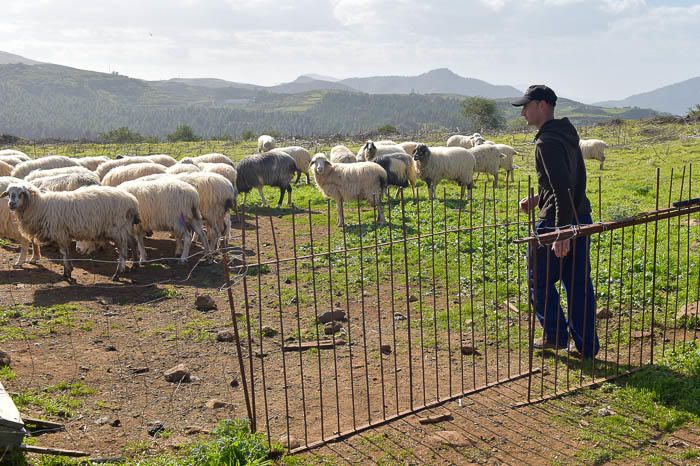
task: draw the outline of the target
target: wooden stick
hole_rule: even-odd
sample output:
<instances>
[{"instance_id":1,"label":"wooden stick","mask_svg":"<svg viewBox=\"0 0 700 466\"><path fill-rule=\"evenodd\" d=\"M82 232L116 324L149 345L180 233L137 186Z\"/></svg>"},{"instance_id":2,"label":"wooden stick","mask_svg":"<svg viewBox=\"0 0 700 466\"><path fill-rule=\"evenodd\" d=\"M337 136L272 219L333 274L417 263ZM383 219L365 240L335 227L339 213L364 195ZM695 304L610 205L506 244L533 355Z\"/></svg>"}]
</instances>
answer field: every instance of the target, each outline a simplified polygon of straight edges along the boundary
<instances>
[{"instance_id":1,"label":"wooden stick","mask_svg":"<svg viewBox=\"0 0 700 466\"><path fill-rule=\"evenodd\" d=\"M69 450L36 446L24 444L19 446L19 450L29 452L43 454L55 455L75 457L80 457L89 456L89 454L85 452L81 451Z\"/></svg>"}]
</instances>

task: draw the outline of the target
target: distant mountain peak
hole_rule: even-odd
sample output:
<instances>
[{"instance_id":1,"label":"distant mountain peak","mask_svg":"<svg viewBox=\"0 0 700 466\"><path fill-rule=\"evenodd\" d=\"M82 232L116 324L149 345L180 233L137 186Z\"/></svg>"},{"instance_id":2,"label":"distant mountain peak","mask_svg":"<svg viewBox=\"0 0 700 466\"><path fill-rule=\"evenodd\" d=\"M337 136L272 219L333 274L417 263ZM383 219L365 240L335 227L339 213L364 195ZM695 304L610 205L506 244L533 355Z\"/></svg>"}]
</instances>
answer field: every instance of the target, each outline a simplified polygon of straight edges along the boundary
<instances>
[{"instance_id":1,"label":"distant mountain peak","mask_svg":"<svg viewBox=\"0 0 700 466\"><path fill-rule=\"evenodd\" d=\"M21 64L30 65L41 64L42 62L37 61L28 59L19 55L14 54L0 51L0 64Z\"/></svg>"},{"instance_id":2,"label":"distant mountain peak","mask_svg":"<svg viewBox=\"0 0 700 466\"><path fill-rule=\"evenodd\" d=\"M312 73L308 73L303 75L302 75L297 78L298 81L300 78L307 78L312 80L316 80L332 82L337 82L341 80L339 79L334 77L328 76Z\"/></svg>"},{"instance_id":3,"label":"distant mountain peak","mask_svg":"<svg viewBox=\"0 0 700 466\"><path fill-rule=\"evenodd\" d=\"M449 68L444 67L442 68L437 68L424 73L425 76L451 76L462 77L450 70Z\"/></svg>"}]
</instances>

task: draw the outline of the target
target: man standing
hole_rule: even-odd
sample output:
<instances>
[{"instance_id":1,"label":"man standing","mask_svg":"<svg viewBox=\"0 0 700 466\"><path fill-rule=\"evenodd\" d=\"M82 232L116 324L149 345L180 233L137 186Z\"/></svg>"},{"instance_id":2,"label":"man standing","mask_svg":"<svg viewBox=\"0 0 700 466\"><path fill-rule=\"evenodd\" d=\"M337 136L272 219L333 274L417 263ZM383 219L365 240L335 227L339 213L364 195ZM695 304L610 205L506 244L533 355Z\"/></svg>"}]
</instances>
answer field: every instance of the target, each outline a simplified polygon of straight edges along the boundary
<instances>
[{"instance_id":1,"label":"man standing","mask_svg":"<svg viewBox=\"0 0 700 466\"><path fill-rule=\"evenodd\" d=\"M554 113L557 97L552 89L544 85L529 86L523 97L511 102L513 106L522 107L521 114L530 125L538 129L535 139L535 160L538 183L538 194L521 200L519 205L524 212L530 212L535 206L539 206L539 220L535 227L538 234L555 231L576 224L588 224L592 222L590 203L586 195L586 170L579 144L579 137L575 128L567 118L555 119ZM533 347L541 349L564 349L569 347L569 335L573 339L577 351L587 358L594 357L600 349L595 327L595 294L590 276L589 237L580 236L576 238L556 241L551 246L538 246L529 251L528 280L531 300L544 331L544 338L533 341ZM556 285L560 279L566 291L568 318L564 315Z\"/></svg>"}]
</instances>

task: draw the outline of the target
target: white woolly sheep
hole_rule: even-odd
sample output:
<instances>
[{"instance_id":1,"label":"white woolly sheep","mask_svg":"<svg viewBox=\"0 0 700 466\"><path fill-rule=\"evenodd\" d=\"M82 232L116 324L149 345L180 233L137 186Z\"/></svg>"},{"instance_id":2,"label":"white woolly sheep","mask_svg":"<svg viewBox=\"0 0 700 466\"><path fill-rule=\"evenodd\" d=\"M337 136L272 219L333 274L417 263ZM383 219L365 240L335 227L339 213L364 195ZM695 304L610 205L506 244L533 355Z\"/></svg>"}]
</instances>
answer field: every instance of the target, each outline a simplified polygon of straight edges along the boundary
<instances>
[{"instance_id":1,"label":"white woolly sheep","mask_svg":"<svg viewBox=\"0 0 700 466\"><path fill-rule=\"evenodd\" d=\"M68 166L70 167L65 167L43 170L36 170L30 173L24 177L24 180L29 181L34 181L41 178L50 177L59 175L72 174L93 174L93 172L86 168L81 166Z\"/></svg>"},{"instance_id":2,"label":"white woolly sheep","mask_svg":"<svg viewBox=\"0 0 700 466\"><path fill-rule=\"evenodd\" d=\"M349 148L344 145L336 145L331 149L330 154L330 162L335 164L336 163L353 163L357 162L356 154L352 152Z\"/></svg>"},{"instance_id":3,"label":"white woolly sheep","mask_svg":"<svg viewBox=\"0 0 700 466\"><path fill-rule=\"evenodd\" d=\"M89 170L94 172L101 163L106 162L110 160L107 156L91 156L87 157L74 158L78 163Z\"/></svg>"},{"instance_id":4,"label":"white woolly sheep","mask_svg":"<svg viewBox=\"0 0 700 466\"><path fill-rule=\"evenodd\" d=\"M166 231L174 233L177 241L176 255L182 243L182 252L179 263L186 263L192 241L191 232L196 232L200 239L206 252L210 251L208 242L203 230L201 213L199 207L200 200L196 189L187 183L169 176L164 176L157 179L139 179L126 182L122 184L117 188L133 195L139 201L139 214L141 221L134 229L139 251L139 263L143 264L147 259L144 241L147 232Z\"/></svg>"},{"instance_id":5,"label":"white woolly sheep","mask_svg":"<svg viewBox=\"0 0 700 466\"><path fill-rule=\"evenodd\" d=\"M38 178L30 182L36 187L45 191L73 191L82 187L87 186L99 185L101 183L95 174L91 172L86 173L70 173Z\"/></svg>"},{"instance_id":6,"label":"white woolly sheep","mask_svg":"<svg viewBox=\"0 0 700 466\"><path fill-rule=\"evenodd\" d=\"M472 199L473 174L476 162L471 150L460 147L429 147L424 144L418 144L413 157L416 162L420 178L427 182L430 200L435 199L435 187L442 180L449 180L456 181L461 188L460 199L464 199L465 189L469 189L467 199Z\"/></svg>"},{"instance_id":7,"label":"white woolly sheep","mask_svg":"<svg viewBox=\"0 0 700 466\"><path fill-rule=\"evenodd\" d=\"M275 148L275 140L272 136L266 135L261 135L258 139L257 151L260 153L267 152Z\"/></svg>"},{"instance_id":8,"label":"white woolly sheep","mask_svg":"<svg viewBox=\"0 0 700 466\"><path fill-rule=\"evenodd\" d=\"M99 186L89 186L75 191L57 192L42 192L28 182L10 184L0 197L8 197L9 208L15 212L21 234L34 241L52 241L58 244L63 258L63 276L70 281L72 269L69 256L71 240L83 240L92 241L108 239L114 242L118 249L119 261L113 280L117 280L124 269L129 244L133 239L134 225L139 223L138 203L134 196L115 188Z\"/></svg>"},{"instance_id":9,"label":"white woolly sheep","mask_svg":"<svg viewBox=\"0 0 700 466\"><path fill-rule=\"evenodd\" d=\"M13 166L1 160L0 161L0 176L5 177L10 176L11 173L14 168Z\"/></svg>"},{"instance_id":10,"label":"white woolly sheep","mask_svg":"<svg viewBox=\"0 0 700 466\"><path fill-rule=\"evenodd\" d=\"M12 149L2 149L4 150L0 150L0 157L13 157L21 160L22 161L28 161L32 159L25 153L21 151Z\"/></svg>"},{"instance_id":11,"label":"white woolly sheep","mask_svg":"<svg viewBox=\"0 0 700 466\"><path fill-rule=\"evenodd\" d=\"M498 187L498 181L499 169L501 166L503 157L495 145L487 144L482 144L466 150L471 152L475 159L476 163L474 171L480 173L485 173L493 175L494 179L493 183L494 187Z\"/></svg>"},{"instance_id":12,"label":"white woolly sheep","mask_svg":"<svg viewBox=\"0 0 700 466\"><path fill-rule=\"evenodd\" d=\"M498 150L502 156L500 163L500 168L505 169L506 173L506 181L510 175L510 181L514 181L514 157L519 154L514 148L508 145L504 144L498 144L494 143L494 145Z\"/></svg>"},{"instance_id":13,"label":"white woolly sheep","mask_svg":"<svg viewBox=\"0 0 700 466\"><path fill-rule=\"evenodd\" d=\"M165 172L168 174L176 174L185 173L198 172L202 170L199 167L193 163L188 163L178 163L172 166L167 168Z\"/></svg>"},{"instance_id":14,"label":"white woolly sheep","mask_svg":"<svg viewBox=\"0 0 700 466\"><path fill-rule=\"evenodd\" d=\"M296 162L297 176L295 183L299 182L302 173L306 175L306 180L307 184L310 184L309 173L309 166L311 158L309 151L302 147L298 146L287 146L289 147L276 148L275 150L284 152L291 156Z\"/></svg>"},{"instance_id":15,"label":"white woolly sheep","mask_svg":"<svg viewBox=\"0 0 700 466\"><path fill-rule=\"evenodd\" d=\"M343 202L351 200L366 200L372 205L376 205L378 212L377 223L382 226L385 222L382 200L383 194L387 187L387 175L385 170L377 164L372 162L357 162L352 164L334 163L330 162L322 152L314 156L311 162L317 187L325 197L334 199L337 203L338 215L338 226L344 225L344 217Z\"/></svg>"},{"instance_id":16,"label":"white woolly sheep","mask_svg":"<svg viewBox=\"0 0 700 466\"><path fill-rule=\"evenodd\" d=\"M380 145L398 145L392 140L378 140L380 141L376 141L375 144Z\"/></svg>"},{"instance_id":17,"label":"white woolly sheep","mask_svg":"<svg viewBox=\"0 0 700 466\"><path fill-rule=\"evenodd\" d=\"M79 164L73 159L63 156L50 156L22 162L13 169L12 176L18 178L23 178L33 171L36 170L46 170L54 168L58 168L72 166L79 166Z\"/></svg>"},{"instance_id":18,"label":"white woolly sheep","mask_svg":"<svg viewBox=\"0 0 700 466\"><path fill-rule=\"evenodd\" d=\"M6 155L4 156L0 156L0 160L14 167L15 167L22 162L27 161L20 158L14 156Z\"/></svg>"},{"instance_id":19,"label":"white woolly sheep","mask_svg":"<svg viewBox=\"0 0 700 466\"><path fill-rule=\"evenodd\" d=\"M263 193L263 185L280 187L280 195L277 207L281 207L285 190L288 194L288 205L292 206L292 192L291 181L296 171L296 163L292 157L284 153L271 151L264 153L251 155L240 161L237 167L237 188L239 193L244 193L243 205L246 203L247 193L253 188L257 188L264 206L268 205Z\"/></svg>"},{"instance_id":20,"label":"white woolly sheep","mask_svg":"<svg viewBox=\"0 0 700 466\"><path fill-rule=\"evenodd\" d=\"M117 167L127 165L149 163L156 163L146 159L139 157L124 157L113 160L110 160L99 165L95 171L98 177L102 180L107 174L111 170Z\"/></svg>"},{"instance_id":21,"label":"white woolly sheep","mask_svg":"<svg viewBox=\"0 0 700 466\"><path fill-rule=\"evenodd\" d=\"M18 268L25 262L29 246L30 241L20 233L16 218L10 209L8 203L4 201L0 203L0 237L7 238L20 243L21 248L20 253L13 267ZM9 185L22 182L22 179L6 176L0 178L0 193L5 191ZM33 253L29 263L37 263L41 258L40 242L33 242Z\"/></svg>"},{"instance_id":22,"label":"white woolly sheep","mask_svg":"<svg viewBox=\"0 0 700 466\"><path fill-rule=\"evenodd\" d=\"M454 135L449 137L446 143L446 147L460 147L468 149L475 147L475 138L472 136L458 135Z\"/></svg>"},{"instance_id":23,"label":"white woolly sheep","mask_svg":"<svg viewBox=\"0 0 700 466\"><path fill-rule=\"evenodd\" d=\"M416 146L420 143L416 142L410 141L407 141L397 144L402 147L403 151L412 156L415 151Z\"/></svg>"},{"instance_id":24,"label":"white woolly sheep","mask_svg":"<svg viewBox=\"0 0 700 466\"><path fill-rule=\"evenodd\" d=\"M604 141L597 139L582 139L578 142L584 159L592 159L600 161L600 170L604 170L603 169L605 158L605 149L609 147Z\"/></svg>"},{"instance_id":25,"label":"white woolly sheep","mask_svg":"<svg viewBox=\"0 0 700 466\"><path fill-rule=\"evenodd\" d=\"M184 164L186 159L190 162L198 165L202 163L223 163L229 165L233 167L234 165L233 161L229 157L224 154L220 153L209 153L201 155L195 157L191 157L180 160Z\"/></svg>"},{"instance_id":26,"label":"white woolly sheep","mask_svg":"<svg viewBox=\"0 0 700 466\"><path fill-rule=\"evenodd\" d=\"M116 167L107 173L102 180L102 185L115 187L125 182L141 178L148 175L164 173L166 172L165 167L156 163L143 163Z\"/></svg>"},{"instance_id":27,"label":"white woolly sheep","mask_svg":"<svg viewBox=\"0 0 700 466\"><path fill-rule=\"evenodd\" d=\"M200 163L199 166L200 170L203 172L215 173L224 176L232 185L237 192L237 170L233 167L227 164L219 163Z\"/></svg>"},{"instance_id":28,"label":"white woolly sheep","mask_svg":"<svg viewBox=\"0 0 700 466\"><path fill-rule=\"evenodd\" d=\"M359 150L356 156L358 161L367 161L372 159L377 156L390 154L399 152L405 152L403 148L399 145L393 144L394 145L386 144L377 144L370 140L368 140Z\"/></svg>"}]
</instances>

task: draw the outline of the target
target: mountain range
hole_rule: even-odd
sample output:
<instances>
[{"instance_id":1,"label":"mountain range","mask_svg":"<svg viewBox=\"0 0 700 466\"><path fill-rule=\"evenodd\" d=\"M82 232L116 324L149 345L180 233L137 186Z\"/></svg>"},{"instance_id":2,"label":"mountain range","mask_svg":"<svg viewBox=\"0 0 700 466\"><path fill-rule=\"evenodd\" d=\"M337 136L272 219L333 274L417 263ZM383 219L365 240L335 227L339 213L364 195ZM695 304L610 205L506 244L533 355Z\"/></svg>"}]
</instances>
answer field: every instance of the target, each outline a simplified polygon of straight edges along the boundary
<instances>
[{"instance_id":1,"label":"mountain range","mask_svg":"<svg viewBox=\"0 0 700 466\"><path fill-rule=\"evenodd\" d=\"M611 107L620 107L633 106L651 108L658 111L680 115L685 115L691 107L700 104L700 77L696 77L681 82L669 85L647 92L633 95L621 100L600 102L593 105Z\"/></svg>"},{"instance_id":2,"label":"mountain range","mask_svg":"<svg viewBox=\"0 0 700 466\"><path fill-rule=\"evenodd\" d=\"M510 98L523 94L517 88L460 76L445 68L433 70L417 76L382 76L341 79L317 75L302 75L294 81L273 86L263 86L211 78L176 78L158 81L147 81L111 73L101 73L36 61L0 51L0 101L4 103L0 116L0 132L32 138L93 139L103 132L124 126L145 135L162 137L182 124L187 124L203 137L238 136L247 130L256 133L269 131L301 136L366 133L388 124L406 132L430 128L472 129L473 123L462 114L461 105L466 96L480 96L495 99L506 118L516 119L519 112L508 104ZM638 118L652 116L657 112L647 109L608 109L563 99L558 113L584 124L614 118Z\"/></svg>"}]
</instances>

